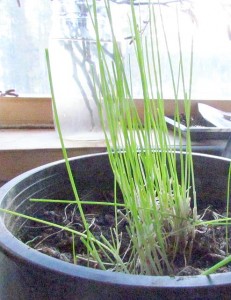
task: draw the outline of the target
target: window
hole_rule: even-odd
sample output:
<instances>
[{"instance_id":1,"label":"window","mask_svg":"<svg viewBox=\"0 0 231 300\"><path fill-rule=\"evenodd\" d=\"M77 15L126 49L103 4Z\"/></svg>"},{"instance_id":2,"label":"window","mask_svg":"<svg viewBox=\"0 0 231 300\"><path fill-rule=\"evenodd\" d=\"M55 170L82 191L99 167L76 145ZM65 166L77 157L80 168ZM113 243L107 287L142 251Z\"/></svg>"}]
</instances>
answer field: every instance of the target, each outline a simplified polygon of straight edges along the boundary
<instances>
[{"instance_id":1,"label":"window","mask_svg":"<svg viewBox=\"0 0 231 300\"><path fill-rule=\"evenodd\" d=\"M195 13L197 25L197 35L195 41L197 45L195 48L195 63L193 89L193 97L199 99L231 99L231 89L230 85L231 75L231 26L231 4L229 0L211 1L199 0L195 2Z\"/></svg>"},{"instance_id":2,"label":"window","mask_svg":"<svg viewBox=\"0 0 231 300\"><path fill-rule=\"evenodd\" d=\"M19 95L50 95L49 89L44 51L48 44L52 23L52 6L59 0L41 0L37 1L25 0L20 0L20 8L17 4L19 0L12 1L6 0L1 0L0 5L1 16L0 19L0 33L1 37L0 56L0 91L4 92L5 90L14 88ZM162 0L163 11L169 15L173 9L173 3L180 2L180 9L187 22L194 22L196 30L195 41L194 68L193 98L202 99L231 99L231 90L230 86L231 72L231 5L229 0L178 0ZM183 38L187 38L187 26L184 26ZM171 31L171 16L167 22ZM126 3L126 1L114 0L113 2ZM167 93L166 97L172 97L172 95ZM62 60L60 57L60 65Z\"/></svg>"},{"instance_id":3,"label":"window","mask_svg":"<svg viewBox=\"0 0 231 300\"><path fill-rule=\"evenodd\" d=\"M231 2L226 0L193 0L189 1L183 1L178 5L179 9L179 26L181 37L182 51L184 59L184 67L189 66L190 50L190 46L192 35L194 40L192 99L221 99L223 100L231 99L231 54ZM168 4L162 6L162 12L173 64L176 71L179 61L179 54L176 13L175 5L170 5L177 1L160 1ZM168 64L167 54L165 50L161 52L164 69L162 76L164 89L164 98L173 98L172 86L171 79L169 75L170 71ZM135 71L132 76L137 76ZM160 43L165 44L160 39Z\"/></svg>"},{"instance_id":4,"label":"window","mask_svg":"<svg viewBox=\"0 0 231 300\"><path fill-rule=\"evenodd\" d=\"M36 127L50 128L53 123L50 97L44 97L50 95L44 51L48 45L52 24L52 13L53 7L57 2L64 3L70 3L75 0L0 0L0 91L4 92L14 88L20 97L0 97L0 128L21 128ZM196 29L195 41L197 45L194 56L194 66L193 99L231 99L231 48L231 0L160 0L163 10L168 16L168 29L171 34L172 26L172 19L171 14L174 10L174 3L179 2L180 13L185 22L182 29L183 41L187 40L187 24L194 22ZM55 160L60 158L58 149L60 144L53 130L47 130L45 134L42 130L30 131L26 130L26 134L21 130L12 130L10 135L8 130L1 130L0 160L3 164L0 170L0 181L5 181L21 172L46 162ZM80 152L73 151L72 155L89 152L104 151L104 143L82 141L75 143L69 141L68 146ZM220 101L217 107L223 110L230 110L230 101ZM119 3L117 13L123 10L129 0L110 0ZM167 114L171 115L174 103L171 99L167 108ZM143 111L142 101L135 101L141 116ZM40 150L51 146L55 151L50 152ZM172 94L166 89L166 97L171 98ZM219 102L215 100L208 103L213 106ZM176 41L173 37L171 43L173 48ZM168 87L168 79L164 80ZM59 62L61 69L62 57ZM140 0L146 3L150 0ZM129 39L126 40L129 47ZM139 96L139 89L136 94ZM142 10L146 6L142 5ZM118 17L119 22L122 18ZM125 51L129 51L128 47Z\"/></svg>"},{"instance_id":5,"label":"window","mask_svg":"<svg viewBox=\"0 0 231 300\"><path fill-rule=\"evenodd\" d=\"M0 91L4 92L9 89L15 89L20 96L27 95L50 95L47 78L44 49L48 46L48 41L51 24L51 0L45 0L34 1L28 0L20 0L21 7L19 7L16 0L11 1L7 0L2 0L0 3L1 18L0 16L0 34L1 38L0 53Z\"/></svg>"}]
</instances>

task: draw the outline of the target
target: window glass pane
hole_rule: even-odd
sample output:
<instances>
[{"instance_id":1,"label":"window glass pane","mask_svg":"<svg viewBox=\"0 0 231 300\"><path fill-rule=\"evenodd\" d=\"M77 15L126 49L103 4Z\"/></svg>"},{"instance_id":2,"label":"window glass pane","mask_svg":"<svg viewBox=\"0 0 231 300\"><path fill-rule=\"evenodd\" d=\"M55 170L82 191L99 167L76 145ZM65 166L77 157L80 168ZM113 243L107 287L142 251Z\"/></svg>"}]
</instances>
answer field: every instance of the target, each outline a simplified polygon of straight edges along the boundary
<instances>
[{"instance_id":1,"label":"window glass pane","mask_svg":"<svg viewBox=\"0 0 231 300\"><path fill-rule=\"evenodd\" d=\"M173 17L175 14L175 3L179 2L179 6L181 26L182 42L183 47L188 42L191 35L191 24L194 23L194 69L192 98L201 99L231 99L231 26L231 5L230 0L191 0L168 1L162 0L163 15L166 21L166 28L169 35L170 46L175 52L175 56L178 57L179 51L176 35L176 21ZM0 35L1 39L0 50L0 92L13 88L21 95L30 94L38 95L49 94L49 89L44 52L44 49L48 46L49 34L51 32L52 20L52 6L59 0L21 0L21 7L19 8L16 0L0 0ZM170 80L168 74L169 70L165 60L166 68L166 74L163 72L163 79L165 86L165 98L173 97ZM126 43L126 54L130 53L131 44ZM135 91L136 96L142 96L137 84L137 91ZM118 15L116 17L120 22L119 10L113 12ZM64 67L60 58L60 68ZM145 11L144 4L141 8ZM113 2L120 2L122 1L116 0ZM177 64L177 57L174 63Z\"/></svg>"},{"instance_id":2,"label":"window glass pane","mask_svg":"<svg viewBox=\"0 0 231 300\"><path fill-rule=\"evenodd\" d=\"M192 35L194 40L193 65L192 98L197 99L231 99L231 32L230 28L231 22L231 1L219 0L193 0L191 1L178 1L178 22L176 11L176 1L162 1L162 3L168 2L168 5L162 5L162 12L166 34L168 39L168 46L170 50L172 63L175 74L175 83L177 79L179 67L179 48L177 22L179 23L184 66L185 85L189 87L189 75ZM172 80L170 74L170 70L164 38L161 34L158 41L160 49L160 57L162 64L162 76L163 94L164 98L174 98ZM132 72L132 79L136 78L137 84L133 85L133 90L138 97L142 97L141 89L139 85L140 81L136 66ZM133 62L134 50L126 48L131 56ZM179 88L179 98L183 97L182 88ZM157 24L161 23L157 12ZM143 33L149 36L148 29ZM152 84L156 86L154 78ZM156 41L154 41L154 48L156 45ZM145 19L148 20L148 15Z\"/></svg>"},{"instance_id":3,"label":"window glass pane","mask_svg":"<svg viewBox=\"0 0 231 300\"><path fill-rule=\"evenodd\" d=\"M35 94L40 95L45 94L49 94L49 88L48 84L44 50L48 43L48 36L51 24L51 0L21 0L21 7L19 8L16 0L0 0L0 38L1 42L0 47L0 89L2 92L8 89L15 89L20 95L27 94Z\"/></svg>"},{"instance_id":4,"label":"window glass pane","mask_svg":"<svg viewBox=\"0 0 231 300\"><path fill-rule=\"evenodd\" d=\"M231 99L231 50L231 36L230 32L231 18L231 4L230 0L211 1L207 0L197 0L195 3L195 14L197 21L195 40L195 57L194 62L195 62L193 86L193 94L195 98L226 99Z\"/></svg>"}]
</instances>

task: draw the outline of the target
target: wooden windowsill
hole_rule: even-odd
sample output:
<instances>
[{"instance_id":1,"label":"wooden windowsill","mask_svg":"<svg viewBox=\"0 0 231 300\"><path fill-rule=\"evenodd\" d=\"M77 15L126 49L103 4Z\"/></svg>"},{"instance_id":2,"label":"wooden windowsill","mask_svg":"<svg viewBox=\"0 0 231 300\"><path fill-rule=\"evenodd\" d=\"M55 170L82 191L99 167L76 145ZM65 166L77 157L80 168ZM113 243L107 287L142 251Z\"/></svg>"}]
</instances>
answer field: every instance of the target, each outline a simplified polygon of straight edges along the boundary
<instances>
[{"instance_id":1,"label":"wooden windowsill","mask_svg":"<svg viewBox=\"0 0 231 300\"><path fill-rule=\"evenodd\" d=\"M0 97L0 162L1 166L0 171L0 185L19 174L37 166L57 160L62 159L62 155L59 138L54 129L52 111L51 99L48 97L19 97L15 98L9 97ZM106 150L104 141L91 141L87 140L77 141L70 141L64 141L70 157L92 153L103 152ZM192 100L192 114L195 110L198 102L206 103L226 111L230 111L230 101L208 100ZM166 115L172 115L174 110L174 100L166 100ZM135 100L135 101L141 120L143 115L143 100ZM206 142L206 146L217 145L217 141ZM205 142L195 143L193 145L205 146ZM183 110L183 101L179 100L180 106L180 110ZM222 142L219 142L222 146Z\"/></svg>"},{"instance_id":2,"label":"wooden windowsill","mask_svg":"<svg viewBox=\"0 0 231 300\"><path fill-rule=\"evenodd\" d=\"M36 150L57 149L61 148L59 139L58 135L54 129L0 129L0 141L1 139L0 147L0 151L4 150L8 151L23 150ZM104 140L89 140L65 140L65 147L68 149L94 148L101 148L106 146Z\"/></svg>"},{"instance_id":3,"label":"wooden windowsill","mask_svg":"<svg viewBox=\"0 0 231 300\"><path fill-rule=\"evenodd\" d=\"M28 170L50 162L62 159L62 153L59 139L57 134L54 129L2 129L0 132L0 165L1 163L0 172L0 185L20 174ZM104 141L88 141L65 141L65 146L70 157L86 154L102 152L106 150Z\"/></svg>"},{"instance_id":4,"label":"wooden windowsill","mask_svg":"<svg viewBox=\"0 0 231 300\"><path fill-rule=\"evenodd\" d=\"M34 128L39 127L50 128L54 127L53 120L52 105L50 97L0 97L0 127L3 128L33 127Z\"/></svg>"},{"instance_id":5,"label":"wooden windowsill","mask_svg":"<svg viewBox=\"0 0 231 300\"><path fill-rule=\"evenodd\" d=\"M0 172L0 184L1 184L26 171L41 165L63 158L59 139L57 134L54 129L2 129L0 132L0 161L1 165ZM86 154L104 152L106 151L105 142L104 140L93 141L85 140L71 141L66 139L65 144L69 157L77 156ZM215 141L199 142L194 142L193 146L203 147L206 146L216 146L219 144L222 148L225 144L225 141Z\"/></svg>"},{"instance_id":6,"label":"wooden windowsill","mask_svg":"<svg viewBox=\"0 0 231 300\"><path fill-rule=\"evenodd\" d=\"M54 128L54 123L53 118L51 97L0 97L0 128ZM197 108L197 103L205 103L219 109L226 111L230 111L230 104L231 100L198 100L191 100L191 112L194 114ZM175 101L166 99L165 110L166 116L174 114ZM139 99L135 99L134 101L141 119L143 118L143 100ZM184 102L178 99L180 112L184 112Z\"/></svg>"}]
</instances>

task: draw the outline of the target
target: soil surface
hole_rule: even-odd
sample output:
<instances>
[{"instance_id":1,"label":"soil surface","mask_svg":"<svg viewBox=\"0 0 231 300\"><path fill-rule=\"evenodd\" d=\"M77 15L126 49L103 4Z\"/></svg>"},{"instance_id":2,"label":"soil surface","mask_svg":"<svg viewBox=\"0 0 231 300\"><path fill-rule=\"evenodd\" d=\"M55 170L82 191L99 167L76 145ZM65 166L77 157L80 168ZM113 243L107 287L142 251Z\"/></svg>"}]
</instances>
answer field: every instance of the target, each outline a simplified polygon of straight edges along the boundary
<instances>
[{"instance_id":1,"label":"soil surface","mask_svg":"<svg viewBox=\"0 0 231 300\"><path fill-rule=\"evenodd\" d=\"M226 244L226 230L225 226L202 226L196 229L195 239L193 245L191 260L189 264L185 266L185 264L182 260L176 261L174 275L197 275L206 269L225 258ZM73 254L73 237L71 233L51 226L47 226L40 223L27 220L19 231L19 238L25 243L31 247L43 253L70 263L74 263ZM83 226L80 215L77 210L76 205L72 204L52 204L52 208L48 209L44 206L37 216L38 218L66 226L79 231L83 231ZM111 242L111 229L115 225L114 208L109 206L101 207L98 209L90 210L86 212L86 217L96 238L100 238L101 233ZM74 242L75 246L75 250L78 255L78 264L94 268L98 268L97 263L87 261L85 250L84 246L79 238L75 238ZM119 232L122 232L123 236L121 249L121 253L126 253L130 239L126 229L127 223L124 217L123 210L118 216ZM200 212L200 215L204 215L203 219L209 220L216 219L221 213L208 208L204 212ZM219 269L218 272L226 272L231 271L231 266L228 265ZM108 194L104 196L106 200L112 201L112 195ZM228 240L228 249L231 250L231 237ZM231 229L228 235L231 236Z\"/></svg>"},{"instance_id":2,"label":"soil surface","mask_svg":"<svg viewBox=\"0 0 231 300\"><path fill-rule=\"evenodd\" d=\"M214 125L205 120L202 116L198 114L199 115L193 116L191 116L190 121L190 127L215 127ZM180 117L180 123L185 126L187 125L186 120L186 118L184 114L181 114Z\"/></svg>"}]
</instances>

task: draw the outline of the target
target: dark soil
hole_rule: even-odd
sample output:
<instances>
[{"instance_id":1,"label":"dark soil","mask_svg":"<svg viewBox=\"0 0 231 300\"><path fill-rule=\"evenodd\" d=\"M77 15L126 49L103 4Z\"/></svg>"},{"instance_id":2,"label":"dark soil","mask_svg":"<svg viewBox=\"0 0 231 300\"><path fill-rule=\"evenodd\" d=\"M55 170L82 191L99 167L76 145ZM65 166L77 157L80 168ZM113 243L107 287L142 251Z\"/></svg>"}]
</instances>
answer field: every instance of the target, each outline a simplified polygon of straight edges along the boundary
<instances>
[{"instance_id":1,"label":"dark soil","mask_svg":"<svg viewBox=\"0 0 231 300\"><path fill-rule=\"evenodd\" d=\"M198 114L199 115L191 116L190 121L190 127L214 127L214 125L205 120L202 116ZM180 123L185 126L187 125L186 118L184 114L181 114L180 117Z\"/></svg>"},{"instance_id":2,"label":"dark soil","mask_svg":"<svg viewBox=\"0 0 231 300\"><path fill-rule=\"evenodd\" d=\"M225 226L202 226L196 229L196 234L193 246L191 260L186 267L182 259L175 262L175 275L197 275L206 269L225 258L226 244L226 240L225 236L226 232ZM74 263L72 249L73 245L72 234L66 231L27 220L19 232L19 238L25 243L31 247L43 253L70 263ZM38 218L66 226L79 231L83 231L83 225L79 214L74 204L64 205L66 204L52 204L52 208L48 209L44 206L37 216ZM91 226L91 230L98 239L102 233L111 242L111 233L110 229L114 226L115 222L114 213L114 208L106 206L96 209L87 211L86 217ZM94 262L87 262L85 250L84 246L79 238L75 238L75 244L76 252L80 257L78 260L78 264L98 269L98 265ZM126 229L127 223L122 212L118 216L119 230L123 235L121 250L121 255L126 252L130 239ZM208 209L200 214L207 220L215 219L220 212ZM218 272L226 272L231 271L231 266L228 265L219 269ZM112 196L108 194L104 195L105 199L112 201ZM230 238L228 248L231 249L231 240ZM231 229L229 234L231 235Z\"/></svg>"}]
</instances>

